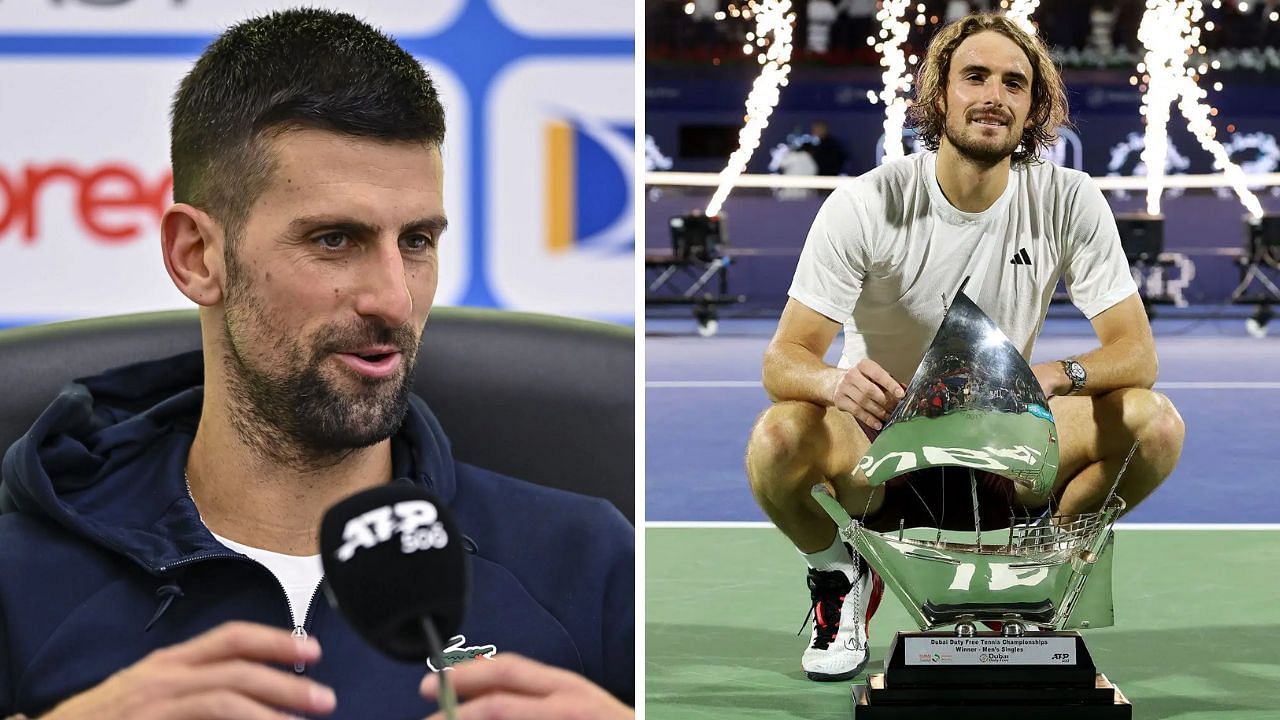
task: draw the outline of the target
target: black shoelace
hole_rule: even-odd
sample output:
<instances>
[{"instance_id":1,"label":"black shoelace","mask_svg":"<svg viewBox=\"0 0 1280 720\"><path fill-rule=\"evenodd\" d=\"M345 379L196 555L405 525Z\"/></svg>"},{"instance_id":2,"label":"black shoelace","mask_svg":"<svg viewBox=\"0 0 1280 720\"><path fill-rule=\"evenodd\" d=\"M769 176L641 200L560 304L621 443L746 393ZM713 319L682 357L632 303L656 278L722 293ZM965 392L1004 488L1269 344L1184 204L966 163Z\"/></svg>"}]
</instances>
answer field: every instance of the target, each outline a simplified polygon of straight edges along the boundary
<instances>
[{"instance_id":1,"label":"black shoelace","mask_svg":"<svg viewBox=\"0 0 1280 720\"><path fill-rule=\"evenodd\" d=\"M834 640L840 626L841 610L846 596L852 589L852 584L842 571L817 571L811 570L807 577L811 598L811 606L800 631L801 633L811 617L815 617L815 636L811 647L826 650Z\"/></svg>"}]
</instances>

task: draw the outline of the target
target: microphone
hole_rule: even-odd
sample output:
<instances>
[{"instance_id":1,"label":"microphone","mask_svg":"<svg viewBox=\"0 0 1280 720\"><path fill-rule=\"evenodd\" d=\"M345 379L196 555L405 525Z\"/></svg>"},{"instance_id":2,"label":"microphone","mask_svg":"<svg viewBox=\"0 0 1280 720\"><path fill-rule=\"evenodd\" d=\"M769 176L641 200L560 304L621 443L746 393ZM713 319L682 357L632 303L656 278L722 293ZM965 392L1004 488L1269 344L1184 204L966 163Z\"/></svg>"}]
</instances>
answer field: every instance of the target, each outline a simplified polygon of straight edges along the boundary
<instances>
[{"instance_id":1,"label":"microphone","mask_svg":"<svg viewBox=\"0 0 1280 720\"><path fill-rule=\"evenodd\" d=\"M467 603L469 580L462 535L451 513L433 494L413 485L384 485L355 494L328 509L321 523L320 544L327 599L368 643L394 659L417 662L429 659L444 680L441 637L451 637L461 628ZM442 682L442 706L451 715L452 691Z\"/></svg>"}]
</instances>

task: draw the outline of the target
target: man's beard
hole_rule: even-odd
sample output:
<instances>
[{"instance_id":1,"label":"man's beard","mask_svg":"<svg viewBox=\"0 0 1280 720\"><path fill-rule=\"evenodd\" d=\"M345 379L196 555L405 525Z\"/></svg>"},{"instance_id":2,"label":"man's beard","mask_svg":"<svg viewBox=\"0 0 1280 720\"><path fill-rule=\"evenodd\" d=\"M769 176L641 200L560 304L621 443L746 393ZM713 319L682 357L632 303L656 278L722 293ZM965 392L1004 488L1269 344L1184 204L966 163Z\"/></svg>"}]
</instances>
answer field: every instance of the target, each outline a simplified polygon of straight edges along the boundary
<instances>
[{"instance_id":1,"label":"man's beard","mask_svg":"<svg viewBox=\"0 0 1280 720\"><path fill-rule=\"evenodd\" d=\"M244 271L228 259L228 281L223 328L227 342L224 357L230 405L230 421L240 438L267 460L301 469L332 466L354 451L384 441L398 430L407 412L419 339L409 326L392 328L373 320L346 326L329 326L320 330L308 347L288 339L286 333L276 326L245 282ZM341 390L322 366L336 353L371 345L391 345L402 352L399 378L375 379L350 375L356 390ZM274 348L281 350L276 367L255 367L246 351Z\"/></svg>"},{"instance_id":2,"label":"man's beard","mask_svg":"<svg viewBox=\"0 0 1280 720\"><path fill-rule=\"evenodd\" d=\"M962 157L975 163L987 166L992 166L1011 156L1017 149L1021 142L1021 135L1015 135L1011 133L1009 139L1002 144L996 145L989 141L973 141L969 139L965 131L972 125L967 117L961 119L962 125L956 130L949 121L944 123L944 133L948 141Z\"/></svg>"}]
</instances>

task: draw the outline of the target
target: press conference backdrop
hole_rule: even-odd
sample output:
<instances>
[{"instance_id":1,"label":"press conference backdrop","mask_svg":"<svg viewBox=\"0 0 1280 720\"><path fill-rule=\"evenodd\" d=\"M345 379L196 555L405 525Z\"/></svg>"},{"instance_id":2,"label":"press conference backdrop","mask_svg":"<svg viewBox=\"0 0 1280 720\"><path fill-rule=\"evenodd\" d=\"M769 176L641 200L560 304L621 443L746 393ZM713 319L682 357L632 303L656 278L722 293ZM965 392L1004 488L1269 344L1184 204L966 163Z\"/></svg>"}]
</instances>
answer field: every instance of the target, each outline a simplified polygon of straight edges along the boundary
<instances>
[{"instance_id":1,"label":"press conference backdrop","mask_svg":"<svg viewBox=\"0 0 1280 720\"><path fill-rule=\"evenodd\" d=\"M447 111L445 194L450 227L442 245L437 303L508 308L630 322L633 315L634 6L631 0L307 0L306 5L347 10L389 33L428 68L438 87ZM190 306L164 273L159 247L159 219L172 196L168 160L168 111L173 91L198 54L225 26L260 13L297 6L300 0L0 0L0 326Z\"/></svg>"}]
</instances>

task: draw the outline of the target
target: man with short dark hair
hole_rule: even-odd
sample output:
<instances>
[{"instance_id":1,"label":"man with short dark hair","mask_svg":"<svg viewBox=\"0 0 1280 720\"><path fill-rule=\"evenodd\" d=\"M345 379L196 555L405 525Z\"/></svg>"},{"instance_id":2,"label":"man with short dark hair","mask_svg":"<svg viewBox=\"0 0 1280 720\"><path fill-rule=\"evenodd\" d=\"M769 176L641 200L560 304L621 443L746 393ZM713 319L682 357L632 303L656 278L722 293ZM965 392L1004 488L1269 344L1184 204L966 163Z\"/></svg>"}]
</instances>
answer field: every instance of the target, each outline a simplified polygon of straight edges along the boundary
<instances>
[{"instance_id":1,"label":"man with short dark hair","mask_svg":"<svg viewBox=\"0 0 1280 720\"><path fill-rule=\"evenodd\" d=\"M940 497L937 507L970 505L969 484L944 486L940 476L896 477L873 489L857 464L899 401L945 315L945 304L968 277L965 291L1029 360L1056 284L1063 277L1075 303L1091 321L1101 346L1078 357L1036 364L1032 369L1049 401L1059 434L1060 462L1052 499L1029 496L1028 489L999 478L978 488L982 517L1009 517L1011 508L1042 510L1049 500L1061 515L1097 511L1135 439L1142 444L1116 490L1132 509L1173 471L1185 437L1182 419L1167 397L1151 389L1158 369L1152 332L1123 254L1110 208L1087 175L1040 161L1038 155L1068 116L1063 82L1044 44L1002 15L970 15L937 32L921 65L912 112L915 126L929 151L887 163L834 190L811 226L778 328L764 357L763 382L774 404L761 415L748 442L747 471L756 502L806 559L815 626L801 665L809 678L824 681L847 679L862 671L869 656L867 625L883 591L881 580L840 540L833 522L809 495L815 483L828 483L847 512L874 529L927 526L938 513L925 498ZM845 346L837 368L822 360L835 336L843 329ZM944 383L934 393L932 413L945 412L949 393ZM942 492L960 493L948 502Z\"/></svg>"},{"instance_id":2,"label":"man with short dark hair","mask_svg":"<svg viewBox=\"0 0 1280 720\"><path fill-rule=\"evenodd\" d=\"M229 29L204 52L178 90L171 119L175 202L161 222L165 266L178 289L200 307L203 351L117 370L70 385L5 457L0 502L0 714L20 713L55 720L119 718L276 718L284 715L409 718L431 713L438 688L424 664L393 662L362 641L319 596L318 526L325 510L352 493L396 481L423 486L451 507L470 542L471 593L466 622L449 646L463 654L491 656L452 670L469 712L545 717L631 717L634 659L634 531L612 505L520 482L453 460L447 438L427 406L410 392L417 348L436 290L439 243L447 225L443 195L444 112L427 72L392 40L347 14L299 9L250 20Z\"/></svg>"}]
</instances>

